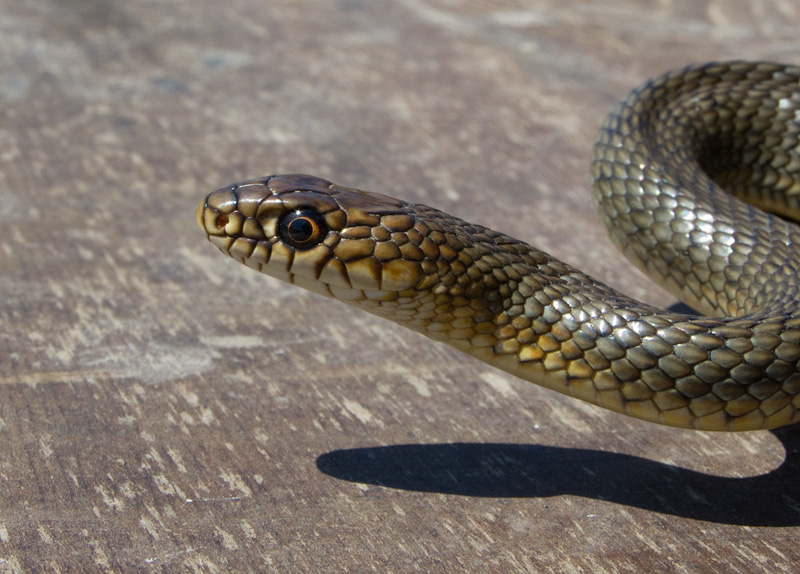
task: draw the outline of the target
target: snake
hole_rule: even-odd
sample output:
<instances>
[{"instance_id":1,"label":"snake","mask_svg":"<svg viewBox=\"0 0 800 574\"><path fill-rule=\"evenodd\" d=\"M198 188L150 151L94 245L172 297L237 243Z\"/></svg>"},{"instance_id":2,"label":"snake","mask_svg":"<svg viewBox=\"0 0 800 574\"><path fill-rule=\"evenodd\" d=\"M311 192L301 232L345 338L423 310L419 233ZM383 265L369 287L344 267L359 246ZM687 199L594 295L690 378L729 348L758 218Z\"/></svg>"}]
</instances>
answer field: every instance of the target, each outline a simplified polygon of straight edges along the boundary
<instances>
[{"instance_id":1,"label":"snake","mask_svg":"<svg viewBox=\"0 0 800 574\"><path fill-rule=\"evenodd\" d=\"M764 62L733 61L695 65L668 72L637 87L606 118L594 147L591 174L593 199L612 240L639 268L697 313L660 308L640 302L525 242L424 205L337 185L318 177L300 174L274 175L228 185L205 196L196 207L196 218L210 242L225 254L262 273L362 309L454 347L494 367L544 387L638 419L681 428L715 431L742 431L786 426L800 419L800 229L791 221L800 215L800 67Z\"/></svg>"}]
</instances>

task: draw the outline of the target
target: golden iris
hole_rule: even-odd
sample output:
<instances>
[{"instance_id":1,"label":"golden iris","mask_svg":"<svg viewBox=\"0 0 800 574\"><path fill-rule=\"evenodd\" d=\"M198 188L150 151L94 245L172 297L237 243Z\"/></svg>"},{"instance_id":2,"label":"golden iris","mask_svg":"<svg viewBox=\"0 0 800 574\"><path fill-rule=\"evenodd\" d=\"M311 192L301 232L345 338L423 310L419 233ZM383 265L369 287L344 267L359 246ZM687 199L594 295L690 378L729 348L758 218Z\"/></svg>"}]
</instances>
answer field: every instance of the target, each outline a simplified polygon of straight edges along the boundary
<instances>
[{"instance_id":1,"label":"golden iris","mask_svg":"<svg viewBox=\"0 0 800 574\"><path fill-rule=\"evenodd\" d=\"M328 230L325 220L320 214L313 210L309 209L301 209L290 212L283 216L279 224L279 234L282 241L293 248L302 250L312 248L321 242L327 234Z\"/></svg>"}]
</instances>

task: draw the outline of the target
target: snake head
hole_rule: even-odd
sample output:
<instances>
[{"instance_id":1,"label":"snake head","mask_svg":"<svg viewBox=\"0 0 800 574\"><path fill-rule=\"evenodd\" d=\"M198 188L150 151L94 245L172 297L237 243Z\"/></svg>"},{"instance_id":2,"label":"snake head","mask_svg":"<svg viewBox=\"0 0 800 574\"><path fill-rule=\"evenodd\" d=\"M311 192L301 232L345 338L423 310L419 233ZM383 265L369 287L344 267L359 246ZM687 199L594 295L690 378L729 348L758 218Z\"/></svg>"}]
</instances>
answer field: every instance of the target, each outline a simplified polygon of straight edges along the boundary
<instances>
[{"instance_id":1,"label":"snake head","mask_svg":"<svg viewBox=\"0 0 800 574\"><path fill-rule=\"evenodd\" d=\"M424 222L415 216L418 207L387 196L341 187L319 178L303 175L282 175L247 181L222 188L206 196L197 206L196 217L209 240L223 252L246 265L271 276L325 295L355 303L362 301L380 303L413 296L440 283L444 258L454 253L436 223Z\"/></svg>"}]
</instances>

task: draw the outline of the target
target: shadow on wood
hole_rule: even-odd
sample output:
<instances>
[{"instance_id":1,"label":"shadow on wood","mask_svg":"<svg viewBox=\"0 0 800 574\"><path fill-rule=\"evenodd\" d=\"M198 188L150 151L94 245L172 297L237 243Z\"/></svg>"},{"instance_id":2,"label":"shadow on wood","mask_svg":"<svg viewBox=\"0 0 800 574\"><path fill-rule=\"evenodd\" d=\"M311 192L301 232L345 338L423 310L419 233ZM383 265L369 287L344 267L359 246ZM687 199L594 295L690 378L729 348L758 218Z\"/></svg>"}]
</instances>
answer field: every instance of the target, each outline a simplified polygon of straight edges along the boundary
<instances>
[{"instance_id":1,"label":"shadow on wood","mask_svg":"<svg viewBox=\"0 0 800 574\"><path fill-rule=\"evenodd\" d=\"M520 444L482 443L413 444L332 451L318 457L317 466L324 473L344 480L406 490L477 497L530 498L575 495L677 516L718 523L754 526L798 526L800 521L800 425L772 431L784 445L786 458L780 467L764 475L744 478L719 477L633 456L603 451Z\"/></svg>"}]
</instances>

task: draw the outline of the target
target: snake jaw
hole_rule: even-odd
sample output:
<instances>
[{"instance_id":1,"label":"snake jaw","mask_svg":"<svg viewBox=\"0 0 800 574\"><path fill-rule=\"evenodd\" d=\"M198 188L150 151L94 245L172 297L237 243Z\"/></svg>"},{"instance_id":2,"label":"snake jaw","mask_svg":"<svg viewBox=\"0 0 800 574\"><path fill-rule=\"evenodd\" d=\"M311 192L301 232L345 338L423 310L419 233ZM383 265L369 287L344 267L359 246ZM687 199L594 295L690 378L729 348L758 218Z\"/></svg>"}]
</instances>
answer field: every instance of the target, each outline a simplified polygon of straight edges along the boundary
<instances>
[{"instance_id":1,"label":"snake jaw","mask_svg":"<svg viewBox=\"0 0 800 574\"><path fill-rule=\"evenodd\" d=\"M226 186L208 195L198 204L195 214L199 225L216 247L233 258L261 272L324 294L354 302L361 300L384 302L397 298L397 293L416 288L438 268L430 259L438 256L438 249L415 227L415 218L408 214L409 206L403 202L386 196L340 187L320 179L302 175L288 175L263 178ZM297 249L287 244L280 236L279 223L286 214L302 209L311 209L322 217L328 231L319 243L307 249ZM422 232L431 232L423 226Z\"/></svg>"}]
</instances>

